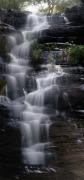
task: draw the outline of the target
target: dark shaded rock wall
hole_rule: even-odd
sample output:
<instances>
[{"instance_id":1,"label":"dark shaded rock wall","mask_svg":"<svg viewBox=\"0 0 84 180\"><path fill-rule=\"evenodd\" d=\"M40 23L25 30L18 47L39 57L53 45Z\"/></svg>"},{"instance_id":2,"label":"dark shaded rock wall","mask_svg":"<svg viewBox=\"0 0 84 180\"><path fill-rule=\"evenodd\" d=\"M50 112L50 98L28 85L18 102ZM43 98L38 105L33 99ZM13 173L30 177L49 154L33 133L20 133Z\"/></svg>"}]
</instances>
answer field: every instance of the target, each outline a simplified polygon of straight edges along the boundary
<instances>
[{"instance_id":1,"label":"dark shaded rock wall","mask_svg":"<svg viewBox=\"0 0 84 180\"><path fill-rule=\"evenodd\" d=\"M67 9L65 12L66 17L68 18L69 22L75 25L82 24L84 24L84 5L79 5L81 6L75 6L70 9Z\"/></svg>"},{"instance_id":2,"label":"dark shaded rock wall","mask_svg":"<svg viewBox=\"0 0 84 180\"><path fill-rule=\"evenodd\" d=\"M0 10L0 18L2 22L9 24L15 27L16 28L20 28L24 27L24 26L26 22L26 18L28 14L29 13L31 12L26 12L11 10Z\"/></svg>"}]
</instances>

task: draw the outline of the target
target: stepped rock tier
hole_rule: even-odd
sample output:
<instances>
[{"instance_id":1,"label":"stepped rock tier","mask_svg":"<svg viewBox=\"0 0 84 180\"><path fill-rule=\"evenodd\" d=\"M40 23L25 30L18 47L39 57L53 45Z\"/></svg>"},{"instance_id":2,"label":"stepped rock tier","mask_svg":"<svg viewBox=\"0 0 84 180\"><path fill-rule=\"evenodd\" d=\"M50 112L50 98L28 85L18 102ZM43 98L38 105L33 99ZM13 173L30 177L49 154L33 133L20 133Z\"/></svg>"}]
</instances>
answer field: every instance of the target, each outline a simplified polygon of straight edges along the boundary
<instances>
[{"instance_id":1,"label":"stepped rock tier","mask_svg":"<svg viewBox=\"0 0 84 180\"><path fill-rule=\"evenodd\" d=\"M68 41L73 43L73 42L77 44L83 44L84 40L84 5L82 2L79 6L75 6L71 8L66 10L65 13L59 13L52 15L47 15L47 19L50 26L51 27L47 30L43 30L40 37L40 35L38 31L39 36L38 34L39 41L44 42L68 42ZM1 25L0 29L1 32L3 28L5 32L7 31L8 33L8 28L10 32L14 30L6 27L6 24L9 24L16 28L16 29L23 28L26 22L26 17L27 15L30 16L31 12L24 12L10 10L8 11L4 10L0 10L0 18L3 23L7 23L3 25ZM31 25L29 22L28 26L30 27Z\"/></svg>"},{"instance_id":2,"label":"stepped rock tier","mask_svg":"<svg viewBox=\"0 0 84 180\"><path fill-rule=\"evenodd\" d=\"M31 46L38 41L45 42L67 42L65 41L83 43L83 33L84 25L82 19L81 23L75 24L64 14L47 17L44 15L33 14L28 12L23 17L23 12L19 13L19 12L10 11L5 13L7 20L4 15L2 18L4 23L1 23L0 52L0 123L0 179L4 180L7 179L34 179L49 180L64 179L76 180L77 178L84 179L84 121L83 123L84 115L84 67L80 66L78 67L72 66L74 67L56 65L56 62L43 61L43 64L40 64L40 68L35 69L31 62L30 53ZM60 21L60 23L56 24L52 30L53 23ZM15 21L11 21L11 13L13 14L12 19ZM18 21L21 17L20 23L14 23ZM14 15L17 18L14 20Z\"/></svg>"}]
</instances>

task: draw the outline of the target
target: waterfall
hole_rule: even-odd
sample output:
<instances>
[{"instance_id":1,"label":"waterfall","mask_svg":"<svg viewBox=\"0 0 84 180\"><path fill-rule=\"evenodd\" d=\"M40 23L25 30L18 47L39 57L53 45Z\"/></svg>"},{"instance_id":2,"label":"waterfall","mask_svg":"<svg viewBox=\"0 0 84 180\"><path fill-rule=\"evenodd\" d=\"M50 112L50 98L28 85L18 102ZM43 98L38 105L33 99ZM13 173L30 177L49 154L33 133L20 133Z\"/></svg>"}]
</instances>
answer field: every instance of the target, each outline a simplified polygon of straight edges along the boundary
<instances>
[{"instance_id":1,"label":"waterfall","mask_svg":"<svg viewBox=\"0 0 84 180\"><path fill-rule=\"evenodd\" d=\"M11 108L14 114L18 119L19 116L19 121L18 123L20 127L22 136L22 156L23 162L24 164L29 166L34 165L40 165L45 166L46 162L46 158L49 154L49 152L45 152L46 146L48 146L50 142L49 141L49 128L51 124L51 121L49 117L45 112L45 101L46 95L51 94L53 94L51 92L54 87L55 86L57 77L62 75L63 73L61 69L62 68L57 68L57 66L53 73L53 66L49 64L49 68L48 71L40 75L35 77L37 86L37 89L36 89L31 92L27 93L25 89L26 73L28 76L29 68L29 52L31 44L32 44L37 37L36 38L37 33L41 30L49 27L45 16L30 14L27 18L27 22L24 28L25 29L20 30L20 32L21 36L15 35L14 34L8 37L10 41L10 44L12 44L12 49L10 53L9 54L11 61L8 65L7 86L7 95L11 98L12 102L11 104ZM41 138L44 130L45 141ZM22 41L21 39L22 36Z\"/></svg>"}]
</instances>

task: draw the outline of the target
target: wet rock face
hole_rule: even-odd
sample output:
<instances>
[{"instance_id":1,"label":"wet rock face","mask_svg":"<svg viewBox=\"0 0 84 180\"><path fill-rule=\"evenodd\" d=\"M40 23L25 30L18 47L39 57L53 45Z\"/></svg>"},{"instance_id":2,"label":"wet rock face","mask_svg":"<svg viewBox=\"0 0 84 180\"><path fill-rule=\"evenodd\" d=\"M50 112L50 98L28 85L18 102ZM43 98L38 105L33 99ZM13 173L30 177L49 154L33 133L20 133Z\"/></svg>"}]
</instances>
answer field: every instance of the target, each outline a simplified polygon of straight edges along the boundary
<instances>
[{"instance_id":1,"label":"wet rock face","mask_svg":"<svg viewBox=\"0 0 84 180\"><path fill-rule=\"evenodd\" d=\"M6 123L7 123L10 116L9 113L9 111L5 106L1 105L0 106L0 130L5 128Z\"/></svg>"},{"instance_id":2,"label":"wet rock face","mask_svg":"<svg viewBox=\"0 0 84 180\"><path fill-rule=\"evenodd\" d=\"M1 146L0 151L0 162L1 166L0 167L2 167L2 175L4 171L6 174L8 170L9 171L10 171L10 175L12 173L11 171L15 172L14 171L19 168L19 164L21 163L21 134L20 129L18 125L14 125L14 121L11 118L10 112L8 108L6 106L2 105L0 105L0 148Z\"/></svg>"},{"instance_id":3,"label":"wet rock face","mask_svg":"<svg viewBox=\"0 0 84 180\"><path fill-rule=\"evenodd\" d=\"M11 10L6 11L8 10L0 10L0 14L1 20L5 23L9 24L17 28L20 28L24 26L26 22L26 13L24 12ZM27 14L29 13L31 12L27 12Z\"/></svg>"},{"instance_id":4,"label":"wet rock face","mask_svg":"<svg viewBox=\"0 0 84 180\"><path fill-rule=\"evenodd\" d=\"M12 46L13 45L10 45L7 37L6 34L4 34L4 33L0 35L0 79L2 79L3 81L4 77L2 77L4 73L5 74L7 71L7 65L10 61L10 56L7 54L9 53Z\"/></svg>"},{"instance_id":5,"label":"wet rock face","mask_svg":"<svg viewBox=\"0 0 84 180\"><path fill-rule=\"evenodd\" d=\"M10 28L12 27L8 25L7 27L9 29L10 33L7 32L7 29L5 29L4 30L2 33L0 28L0 75L3 74L7 73L7 64L10 62L11 58L9 54L11 50L11 48L15 47L14 46L14 45L11 39L13 31L12 33L12 30L14 30L14 34L15 34L17 40L17 44L20 44L23 40L22 35L18 30L17 34L16 31L12 26L13 29ZM3 24L0 24L0 27L2 27L2 25L4 29L5 26L4 22ZM1 79L3 79L2 77Z\"/></svg>"},{"instance_id":6,"label":"wet rock face","mask_svg":"<svg viewBox=\"0 0 84 180\"><path fill-rule=\"evenodd\" d=\"M58 112L55 116L51 116L52 124L50 128L50 138L52 143L53 141L54 145L54 146L51 150L53 149L53 155L57 157L58 158L51 163L55 163L55 166L59 166L64 168L67 169L67 167L68 167L70 171L75 172L78 174L80 173L79 167L79 163L82 164L83 159L83 155L84 151L83 152L84 146L84 130L83 132L84 126L84 121L83 123L84 115L84 90L84 79L79 81L79 77L81 80L81 73L83 76L83 72L84 68L72 67L72 71L69 67L67 69L69 73L69 76L66 77L66 79L62 77L60 82L60 76L57 82L58 83L59 83L60 88L59 88L61 91L61 95L58 100L58 108L59 106ZM82 165L81 165L80 170L81 168L81 172L83 172ZM74 74L73 79L72 77L72 73ZM71 75L71 80L70 78ZM78 77L78 82L77 80ZM83 177L84 179L84 174ZM61 87L60 85L61 83Z\"/></svg>"},{"instance_id":7,"label":"wet rock face","mask_svg":"<svg viewBox=\"0 0 84 180\"><path fill-rule=\"evenodd\" d=\"M0 59L0 79L3 79L1 75L6 72L6 66L1 57Z\"/></svg>"},{"instance_id":8,"label":"wet rock face","mask_svg":"<svg viewBox=\"0 0 84 180\"><path fill-rule=\"evenodd\" d=\"M83 24L84 22L84 5L79 5L81 6L75 6L70 9L67 9L65 12L65 14L68 19L71 23L77 25L75 24L79 25L77 24Z\"/></svg>"},{"instance_id":9,"label":"wet rock face","mask_svg":"<svg viewBox=\"0 0 84 180\"><path fill-rule=\"evenodd\" d=\"M37 88L36 81L34 77L35 76L26 76L25 87L26 92L28 92L28 93L35 90Z\"/></svg>"},{"instance_id":10,"label":"wet rock face","mask_svg":"<svg viewBox=\"0 0 84 180\"><path fill-rule=\"evenodd\" d=\"M84 98L84 90L81 89L81 85L80 87L75 87L73 86L72 88L68 89L68 94L69 100L73 110L83 109L81 108L84 107L84 100L83 102Z\"/></svg>"},{"instance_id":11,"label":"wet rock face","mask_svg":"<svg viewBox=\"0 0 84 180\"><path fill-rule=\"evenodd\" d=\"M49 63L62 64L63 55L62 57L63 53L63 51L59 49L56 50L54 50L46 51L42 52L40 59L42 59L42 63L46 63L45 64Z\"/></svg>"},{"instance_id":12,"label":"wet rock face","mask_svg":"<svg viewBox=\"0 0 84 180\"><path fill-rule=\"evenodd\" d=\"M22 26L22 23L24 26L26 19L25 14L23 13L11 11L8 11L7 15L4 21L5 22L8 24L10 24L14 26L14 27L18 27L17 28Z\"/></svg>"},{"instance_id":13,"label":"wet rock face","mask_svg":"<svg viewBox=\"0 0 84 180\"><path fill-rule=\"evenodd\" d=\"M0 56L5 58L7 53L10 51L8 44L6 35L3 34L0 38Z\"/></svg>"}]
</instances>

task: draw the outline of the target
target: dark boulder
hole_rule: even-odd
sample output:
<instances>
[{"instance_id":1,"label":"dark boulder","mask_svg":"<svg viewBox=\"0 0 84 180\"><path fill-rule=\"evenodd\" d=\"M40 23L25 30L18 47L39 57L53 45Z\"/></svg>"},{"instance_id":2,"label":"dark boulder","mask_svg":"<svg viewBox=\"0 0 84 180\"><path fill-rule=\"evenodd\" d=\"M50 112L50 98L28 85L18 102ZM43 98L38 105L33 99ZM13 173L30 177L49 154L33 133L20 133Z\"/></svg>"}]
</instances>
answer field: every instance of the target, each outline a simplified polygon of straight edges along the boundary
<instances>
[{"instance_id":1,"label":"dark boulder","mask_svg":"<svg viewBox=\"0 0 84 180\"><path fill-rule=\"evenodd\" d=\"M0 131L3 129L5 129L5 127L8 122L10 118L10 114L9 109L5 106L1 104L0 107Z\"/></svg>"},{"instance_id":2,"label":"dark boulder","mask_svg":"<svg viewBox=\"0 0 84 180\"><path fill-rule=\"evenodd\" d=\"M4 58L5 60L6 57L6 55L9 51L10 53L10 48L9 48L7 40L7 37L4 33L1 37L0 35L0 56Z\"/></svg>"},{"instance_id":3,"label":"dark boulder","mask_svg":"<svg viewBox=\"0 0 84 180\"><path fill-rule=\"evenodd\" d=\"M0 14L1 20L5 23L9 24L15 27L16 28L20 28L24 27L24 26L26 22L27 16L30 12L27 12L15 10L7 10L6 13L4 9L4 11L0 10Z\"/></svg>"},{"instance_id":4,"label":"dark boulder","mask_svg":"<svg viewBox=\"0 0 84 180\"><path fill-rule=\"evenodd\" d=\"M75 85L75 87L73 86L69 89L67 91L69 102L70 103L73 110L75 110L79 109L79 110L83 108L84 106L84 90L82 85L78 86Z\"/></svg>"},{"instance_id":5,"label":"dark boulder","mask_svg":"<svg viewBox=\"0 0 84 180\"><path fill-rule=\"evenodd\" d=\"M0 22L0 34L2 35L3 34L7 34L16 32L15 28L14 27L14 26L8 24L3 22Z\"/></svg>"},{"instance_id":6,"label":"dark boulder","mask_svg":"<svg viewBox=\"0 0 84 180\"><path fill-rule=\"evenodd\" d=\"M26 92L28 92L28 93L37 89L37 86L36 81L34 76L30 76L26 75L25 88Z\"/></svg>"},{"instance_id":7,"label":"dark boulder","mask_svg":"<svg viewBox=\"0 0 84 180\"><path fill-rule=\"evenodd\" d=\"M77 44L78 44L82 43L83 45L84 40L83 35L84 37L84 24L76 26L74 25L67 25L69 24L65 25L65 26L63 25L50 27L49 29L44 30L38 34L38 41L42 43L51 42L73 42Z\"/></svg>"},{"instance_id":8,"label":"dark boulder","mask_svg":"<svg viewBox=\"0 0 84 180\"><path fill-rule=\"evenodd\" d=\"M84 5L79 5L81 6L75 6L71 8L66 10L65 13L66 17L68 18L69 22L75 25L82 24L84 24Z\"/></svg>"},{"instance_id":9,"label":"dark boulder","mask_svg":"<svg viewBox=\"0 0 84 180\"><path fill-rule=\"evenodd\" d=\"M13 173L18 169L21 164L21 135L20 128L17 122L15 123L16 120L14 119L12 119L12 115L8 107L4 106L5 105L0 105L0 169L2 170L2 174L5 173L11 174L13 171ZM1 175L1 171L0 173Z\"/></svg>"},{"instance_id":10,"label":"dark boulder","mask_svg":"<svg viewBox=\"0 0 84 180\"><path fill-rule=\"evenodd\" d=\"M2 78L2 74L6 73L6 63L5 65L4 61L2 57L0 57L0 78L1 76L0 80L4 79Z\"/></svg>"},{"instance_id":11,"label":"dark boulder","mask_svg":"<svg viewBox=\"0 0 84 180\"><path fill-rule=\"evenodd\" d=\"M4 131L0 131L0 148L1 146L0 151L0 167L2 170L2 174L7 173L9 175L13 174L11 173L16 173L16 170L18 173L18 170L21 165L21 134L19 128L12 127L8 126L10 127L6 127Z\"/></svg>"}]
</instances>

